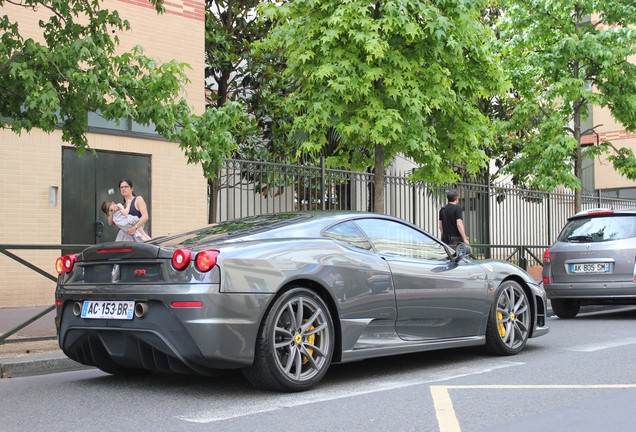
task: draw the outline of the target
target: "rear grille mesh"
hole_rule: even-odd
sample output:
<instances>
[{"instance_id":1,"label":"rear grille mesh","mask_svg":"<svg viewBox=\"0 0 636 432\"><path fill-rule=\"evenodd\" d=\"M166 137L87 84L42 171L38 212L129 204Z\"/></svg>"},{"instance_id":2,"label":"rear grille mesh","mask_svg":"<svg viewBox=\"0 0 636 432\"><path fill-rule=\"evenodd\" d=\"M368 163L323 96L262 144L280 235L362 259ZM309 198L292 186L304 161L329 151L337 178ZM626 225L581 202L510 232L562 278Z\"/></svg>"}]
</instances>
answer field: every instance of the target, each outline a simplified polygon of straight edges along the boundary
<instances>
[{"instance_id":1,"label":"rear grille mesh","mask_svg":"<svg viewBox=\"0 0 636 432\"><path fill-rule=\"evenodd\" d=\"M188 374L201 373L194 370L178 358L152 346L134 335L108 331L103 332L97 331L92 331L81 342L74 344L73 348L65 351L68 356L79 363L97 367L107 372L118 374L134 369Z\"/></svg>"}]
</instances>

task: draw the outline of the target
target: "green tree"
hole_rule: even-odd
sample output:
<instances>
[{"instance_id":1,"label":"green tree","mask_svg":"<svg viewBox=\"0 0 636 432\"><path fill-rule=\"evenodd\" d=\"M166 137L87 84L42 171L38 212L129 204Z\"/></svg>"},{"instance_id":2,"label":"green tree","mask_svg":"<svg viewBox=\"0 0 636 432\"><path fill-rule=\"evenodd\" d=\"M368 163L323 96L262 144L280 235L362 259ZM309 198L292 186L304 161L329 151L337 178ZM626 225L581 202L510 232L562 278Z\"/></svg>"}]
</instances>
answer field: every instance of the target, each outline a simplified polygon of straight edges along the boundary
<instances>
[{"instance_id":1,"label":"green tree","mask_svg":"<svg viewBox=\"0 0 636 432\"><path fill-rule=\"evenodd\" d=\"M124 31L130 30L130 23L119 16L118 12L102 9L100 0L73 0L69 1L47 0L0 0L0 6L50 11L50 18L39 22L43 43L21 35L18 22L12 20L8 14L0 16L0 115L3 128L10 128L15 132L30 131L34 126L50 133L59 126L62 131L62 139L76 147L80 153L90 148L85 134L88 129L87 116L88 112L98 112L109 120L132 118L144 125L153 123L157 131L169 140L178 142L191 163L202 163L205 175L214 175L225 157L235 148L235 125L243 115L236 104L227 104L223 110L194 115L183 96L183 85L188 82L186 71L189 65L175 61L161 63L144 55L141 47L136 47L130 52L117 54L118 37L110 34L113 29ZM160 14L163 10L162 0L150 0Z\"/></svg>"},{"instance_id":2,"label":"green tree","mask_svg":"<svg viewBox=\"0 0 636 432\"><path fill-rule=\"evenodd\" d=\"M491 120L495 134L493 144L485 150L491 164L486 165L477 176L487 182L492 182L500 177L508 164L514 160L523 146L524 141L533 135L534 125L526 124L511 133L509 129L511 116L514 108L518 102L519 95L513 84L509 84L505 92L491 95L478 101L478 106L481 112ZM481 12L482 23L493 30L495 39L494 50L501 51L500 31L497 25L503 14L499 0L488 0L486 7ZM521 179L513 177L513 184L522 184Z\"/></svg>"},{"instance_id":3,"label":"green tree","mask_svg":"<svg viewBox=\"0 0 636 432\"><path fill-rule=\"evenodd\" d=\"M222 111L228 102L238 104L244 114L240 122L236 124L234 138L237 146L232 153L233 158L255 161L265 161L272 160L293 162L294 144L289 138L289 127L292 117L283 107L282 103L292 84L291 79L282 75L285 66L279 53L255 49L255 43L266 36L271 27L271 21L257 15L256 11L259 4L270 0L206 0L206 78L208 99L207 110L211 112ZM209 178L210 196L210 222L214 222L217 212L220 190L229 187L251 187L259 191L267 189L267 184L275 179L263 179L261 175L257 181L246 174L238 185L221 183L221 177Z\"/></svg>"},{"instance_id":4,"label":"green tree","mask_svg":"<svg viewBox=\"0 0 636 432\"><path fill-rule=\"evenodd\" d=\"M575 189L575 208L578 212L582 206L581 190L582 162L584 158L607 152L617 171L631 179L636 179L636 161L631 150L626 148L617 149L609 141L585 149L581 144L582 136L593 133L599 125L584 126L592 106L605 107L610 110L614 118L629 130L636 128L636 66L627 60L636 53L636 6L632 0L512 0L507 2L503 19L500 24L503 45L502 52L507 77L514 85L518 103L512 107L512 115L501 124L503 136L521 134L525 139L518 155L505 169L527 183L543 190L552 190L559 184Z\"/></svg>"},{"instance_id":5,"label":"green tree","mask_svg":"<svg viewBox=\"0 0 636 432\"><path fill-rule=\"evenodd\" d=\"M257 16L256 9L260 3L268 0L206 0L206 68L207 88L209 97L208 110L222 109L229 100L239 103L246 114L235 138L238 146L233 155L238 158L253 160L265 160L271 157L281 160L289 155L287 133L290 116L281 110L280 101L285 97L289 84L282 76L284 65L278 53L267 53L254 49L254 43L265 37L272 26L270 21Z\"/></svg>"},{"instance_id":6,"label":"green tree","mask_svg":"<svg viewBox=\"0 0 636 432\"><path fill-rule=\"evenodd\" d=\"M374 211L384 213L384 167L391 157L400 153L411 158L422 167L413 174L412 179L444 183L459 180L458 170L474 174L488 162L484 149L492 140L488 119L477 109L477 100L502 90L502 73L491 50L492 32L479 21L482 3L426 0L392 0L372 2L357 0L295 0L279 6L264 8L265 15L276 23L265 46L271 50L282 49L286 59L286 73L295 77L298 87L285 101L289 112L296 114L292 130L307 137L298 152L312 154L320 152L328 145L327 131L334 131L340 138L332 155L327 158L328 164L362 170L373 167L375 172Z\"/></svg>"}]
</instances>

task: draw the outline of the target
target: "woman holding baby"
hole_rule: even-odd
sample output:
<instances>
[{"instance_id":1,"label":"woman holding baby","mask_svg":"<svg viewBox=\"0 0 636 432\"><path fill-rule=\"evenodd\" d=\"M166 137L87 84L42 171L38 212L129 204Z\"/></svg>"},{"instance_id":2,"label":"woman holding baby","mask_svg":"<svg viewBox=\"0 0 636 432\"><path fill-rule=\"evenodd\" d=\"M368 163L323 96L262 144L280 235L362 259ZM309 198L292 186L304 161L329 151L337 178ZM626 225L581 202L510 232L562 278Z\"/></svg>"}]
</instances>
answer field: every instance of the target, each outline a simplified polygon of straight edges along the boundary
<instances>
[{"instance_id":1,"label":"woman holding baby","mask_svg":"<svg viewBox=\"0 0 636 432\"><path fill-rule=\"evenodd\" d=\"M130 215L138 217L139 219L135 224L126 230L120 229L115 241L135 241L134 238L135 232L141 227L142 229L144 225L149 219L148 210L145 202L142 196L135 196L132 180L124 179L119 182L119 188L123 198L123 206ZM115 226L112 213L109 213L108 218L108 225Z\"/></svg>"}]
</instances>

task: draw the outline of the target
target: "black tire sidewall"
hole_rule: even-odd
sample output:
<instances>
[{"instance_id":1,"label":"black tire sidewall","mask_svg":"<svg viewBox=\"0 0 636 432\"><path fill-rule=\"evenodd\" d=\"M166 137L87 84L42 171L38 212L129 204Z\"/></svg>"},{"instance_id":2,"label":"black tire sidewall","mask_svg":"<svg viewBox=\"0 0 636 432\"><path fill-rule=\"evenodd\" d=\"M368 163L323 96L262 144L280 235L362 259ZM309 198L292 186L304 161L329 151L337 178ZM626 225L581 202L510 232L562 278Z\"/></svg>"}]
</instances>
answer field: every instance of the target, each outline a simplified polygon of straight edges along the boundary
<instances>
[{"instance_id":1,"label":"black tire sidewall","mask_svg":"<svg viewBox=\"0 0 636 432\"><path fill-rule=\"evenodd\" d=\"M551 299L551 306L553 311L559 318L566 319L574 318L578 313L580 309L580 303L575 300L565 299Z\"/></svg>"},{"instance_id":2,"label":"black tire sidewall","mask_svg":"<svg viewBox=\"0 0 636 432\"><path fill-rule=\"evenodd\" d=\"M497 317L496 319L498 301L504 290L512 285L516 287L522 292L526 299L526 303L529 309L530 305L527 293L520 284L515 281L506 281L499 285L495 294L488 319L486 334L486 347L493 353L499 355L513 355L519 353L526 345L531 326L533 325L533 317L531 312L530 315L530 321L528 324L528 331L522 344L518 347L513 349L508 347L502 340L497 327Z\"/></svg>"},{"instance_id":3,"label":"black tire sidewall","mask_svg":"<svg viewBox=\"0 0 636 432\"><path fill-rule=\"evenodd\" d=\"M290 391L304 391L313 387L322 380L329 367L334 350L334 327L332 318L328 308L324 301L314 291L304 288L293 288L283 293L274 303L266 316L265 316L261 332L261 337L267 341L266 346L267 353L263 353L267 369L276 382L285 390ZM325 363L315 376L303 381L298 381L292 380L281 371L276 361L276 353L273 348L275 334L276 318L280 311L280 309L292 299L299 296L307 297L317 303L322 310L328 322L329 342L329 352L326 354Z\"/></svg>"}]
</instances>

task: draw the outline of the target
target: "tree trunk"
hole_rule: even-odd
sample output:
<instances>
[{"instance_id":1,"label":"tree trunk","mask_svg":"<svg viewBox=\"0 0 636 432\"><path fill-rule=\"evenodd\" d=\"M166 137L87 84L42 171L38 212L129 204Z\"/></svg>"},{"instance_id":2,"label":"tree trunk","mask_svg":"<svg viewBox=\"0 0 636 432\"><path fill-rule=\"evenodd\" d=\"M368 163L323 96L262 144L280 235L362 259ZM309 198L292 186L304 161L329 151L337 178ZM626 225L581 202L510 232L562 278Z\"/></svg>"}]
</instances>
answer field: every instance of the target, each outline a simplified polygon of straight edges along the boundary
<instances>
[{"instance_id":1,"label":"tree trunk","mask_svg":"<svg viewBox=\"0 0 636 432\"><path fill-rule=\"evenodd\" d=\"M384 146L379 144L375 146L374 184L374 212L376 213L385 214L384 199L385 180L384 171Z\"/></svg>"},{"instance_id":2,"label":"tree trunk","mask_svg":"<svg viewBox=\"0 0 636 432\"><path fill-rule=\"evenodd\" d=\"M580 187L576 188L574 192L575 200L574 205L576 214L582 210L582 159L580 129L580 113L576 113L574 119L574 125L575 137L577 141L577 146L575 150L574 163L574 172L576 177L581 183Z\"/></svg>"},{"instance_id":3,"label":"tree trunk","mask_svg":"<svg viewBox=\"0 0 636 432\"><path fill-rule=\"evenodd\" d=\"M575 213L582 211L582 163L581 140L581 106L587 101L579 100L574 104L573 121L573 134L577 144L574 156L574 172L575 176L580 182L579 187L575 189L574 193L575 197ZM576 25L575 30L577 37L582 23L582 15L578 5L575 5L575 17ZM573 78L578 80L581 70L579 60L573 62Z\"/></svg>"},{"instance_id":4,"label":"tree trunk","mask_svg":"<svg viewBox=\"0 0 636 432\"><path fill-rule=\"evenodd\" d=\"M578 188L576 188L574 192L575 198L575 213L581 212L582 206L582 163L581 140L581 106L586 101L579 101L574 104L573 119L573 134L577 144L574 156L574 171L575 177L579 180L580 184ZM573 72L574 79L579 77L579 65L578 61L574 61Z\"/></svg>"},{"instance_id":5,"label":"tree trunk","mask_svg":"<svg viewBox=\"0 0 636 432\"><path fill-rule=\"evenodd\" d=\"M220 184L218 176L213 180L208 179L208 200L209 204L208 215L208 223L217 223L217 215L219 206L220 194Z\"/></svg>"}]
</instances>

